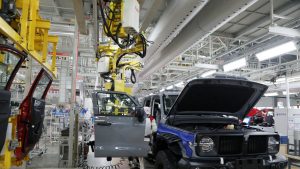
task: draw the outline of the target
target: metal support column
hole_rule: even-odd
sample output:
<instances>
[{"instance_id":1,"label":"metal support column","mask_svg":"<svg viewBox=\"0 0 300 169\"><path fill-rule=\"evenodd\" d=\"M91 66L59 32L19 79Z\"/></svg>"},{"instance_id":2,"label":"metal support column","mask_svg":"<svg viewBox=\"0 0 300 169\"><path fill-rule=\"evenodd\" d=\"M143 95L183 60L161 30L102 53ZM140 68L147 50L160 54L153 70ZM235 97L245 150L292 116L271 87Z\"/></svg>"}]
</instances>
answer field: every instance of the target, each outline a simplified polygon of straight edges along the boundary
<instances>
[{"instance_id":1,"label":"metal support column","mask_svg":"<svg viewBox=\"0 0 300 169\"><path fill-rule=\"evenodd\" d=\"M289 89L290 91L288 79L287 75L285 79L286 87L286 109L287 117L289 116L290 102L290 94ZM289 134L288 135L289 131L289 127L287 127L287 132L286 130L287 134L288 136ZM290 118L287 118L286 125L287 124L289 124L289 120L288 119Z\"/></svg>"},{"instance_id":2,"label":"metal support column","mask_svg":"<svg viewBox=\"0 0 300 169\"><path fill-rule=\"evenodd\" d=\"M289 84L287 76L286 76L285 80L286 86L286 106L288 110L290 107L290 95L289 88Z\"/></svg>"},{"instance_id":3,"label":"metal support column","mask_svg":"<svg viewBox=\"0 0 300 169\"><path fill-rule=\"evenodd\" d=\"M67 99L66 98L67 92L66 87L67 83L66 80L67 82L67 77L69 65L69 61L61 60L60 71L59 82L60 80L59 85L59 103L65 103Z\"/></svg>"},{"instance_id":4,"label":"metal support column","mask_svg":"<svg viewBox=\"0 0 300 169\"><path fill-rule=\"evenodd\" d=\"M98 8L97 1L99 0L93 0L93 19L94 33L93 31L95 40L94 45L95 52L98 48L99 42L99 29L98 14Z\"/></svg>"},{"instance_id":5,"label":"metal support column","mask_svg":"<svg viewBox=\"0 0 300 169\"><path fill-rule=\"evenodd\" d=\"M70 114L69 131L70 129L69 136L69 142L68 161L68 167L75 167L76 157L75 155L74 157L74 151L75 153L77 148L74 149L74 143L75 137L77 131L74 130L76 124L75 123L75 118L77 113L76 110L76 84L77 70L78 64L77 66L78 56L78 47L79 36L78 25L75 21L75 23L74 40L72 66L73 66L72 71L71 91L71 109Z\"/></svg>"},{"instance_id":6,"label":"metal support column","mask_svg":"<svg viewBox=\"0 0 300 169\"><path fill-rule=\"evenodd\" d=\"M95 38L94 36L95 40L94 47L95 53L95 57L96 59L96 54L98 49L99 41L99 32L100 28L99 30L98 14L98 6L97 4L98 0L93 0L93 19L94 33L93 31ZM101 77L100 79L98 74L96 74L95 88L93 89L97 90L97 86L99 85L99 80L101 81L102 79ZM98 65L97 63L96 70L98 70ZM100 85L101 83L100 81Z\"/></svg>"},{"instance_id":7,"label":"metal support column","mask_svg":"<svg viewBox=\"0 0 300 169\"><path fill-rule=\"evenodd\" d=\"M85 94L86 96L85 91L85 87L84 82L80 82L79 84L79 88L80 92L79 91L80 97L80 105L84 105L85 101Z\"/></svg>"},{"instance_id":8,"label":"metal support column","mask_svg":"<svg viewBox=\"0 0 300 169\"><path fill-rule=\"evenodd\" d=\"M270 17L271 25L275 24L274 23L274 7L273 0L270 0Z\"/></svg>"}]
</instances>

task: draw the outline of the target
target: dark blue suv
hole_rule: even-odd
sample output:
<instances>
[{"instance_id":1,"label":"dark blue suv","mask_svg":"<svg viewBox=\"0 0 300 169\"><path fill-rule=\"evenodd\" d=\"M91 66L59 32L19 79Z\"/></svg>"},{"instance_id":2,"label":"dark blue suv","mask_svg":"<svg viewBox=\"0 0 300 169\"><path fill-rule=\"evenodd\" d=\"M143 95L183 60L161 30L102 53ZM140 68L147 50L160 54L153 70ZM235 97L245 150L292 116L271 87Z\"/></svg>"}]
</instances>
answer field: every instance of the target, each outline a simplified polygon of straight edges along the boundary
<instances>
[{"instance_id":1,"label":"dark blue suv","mask_svg":"<svg viewBox=\"0 0 300 169\"><path fill-rule=\"evenodd\" d=\"M267 86L245 80L237 79L215 78L213 79L200 79L194 80L187 84L175 102L168 114L165 122L160 122L152 147L152 151L156 157L155 166L156 169L274 169L286 169L287 161L285 157L278 154L280 145L280 136L276 133L263 131L243 125L242 120L253 106L257 103L267 89Z\"/></svg>"}]
</instances>

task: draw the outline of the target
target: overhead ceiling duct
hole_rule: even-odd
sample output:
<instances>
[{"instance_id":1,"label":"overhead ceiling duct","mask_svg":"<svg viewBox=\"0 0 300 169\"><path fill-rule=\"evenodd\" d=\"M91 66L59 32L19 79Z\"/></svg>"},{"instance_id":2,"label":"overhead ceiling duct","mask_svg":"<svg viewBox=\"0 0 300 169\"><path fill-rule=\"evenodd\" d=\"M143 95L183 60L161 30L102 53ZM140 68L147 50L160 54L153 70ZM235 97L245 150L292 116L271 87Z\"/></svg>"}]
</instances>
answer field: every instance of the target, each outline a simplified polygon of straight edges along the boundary
<instances>
[{"instance_id":1,"label":"overhead ceiling duct","mask_svg":"<svg viewBox=\"0 0 300 169\"><path fill-rule=\"evenodd\" d=\"M147 52L147 56L144 61L145 62L151 58L157 51L159 51L169 44L177 35L183 28L208 2L210 0L192 0L187 3L186 1L180 0L174 0L169 4L152 31L148 38L148 40L155 42L148 48Z\"/></svg>"},{"instance_id":2,"label":"overhead ceiling duct","mask_svg":"<svg viewBox=\"0 0 300 169\"><path fill-rule=\"evenodd\" d=\"M235 17L244 11L259 0L211 0L182 30L173 40L171 43L160 51L154 54L151 58L151 60L148 59L143 70L139 74L139 78L143 79L150 75L157 70L173 59L177 56L183 53L199 41L203 40L205 38Z\"/></svg>"}]
</instances>

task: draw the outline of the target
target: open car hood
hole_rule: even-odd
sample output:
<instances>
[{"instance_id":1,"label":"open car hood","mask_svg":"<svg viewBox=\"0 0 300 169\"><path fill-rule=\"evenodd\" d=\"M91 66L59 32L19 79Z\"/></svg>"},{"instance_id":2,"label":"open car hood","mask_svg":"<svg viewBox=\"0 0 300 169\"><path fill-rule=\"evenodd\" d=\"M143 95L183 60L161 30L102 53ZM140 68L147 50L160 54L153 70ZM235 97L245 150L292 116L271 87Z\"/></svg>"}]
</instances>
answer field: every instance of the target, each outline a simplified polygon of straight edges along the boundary
<instances>
[{"instance_id":1,"label":"open car hood","mask_svg":"<svg viewBox=\"0 0 300 169\"><path fill-rule=\"evenodd\" d=\"M196 115L213 114L228 115L235 116L241 119L243 119L247 114L255 105L258 101L264 94L268 87L262 84L257 83L245 80L230 79L220 78L215 78L211 79L197 79L192 81L187 84L175 102L168 115L189 115L187 114Z\"/></svg>"}]
</instances>

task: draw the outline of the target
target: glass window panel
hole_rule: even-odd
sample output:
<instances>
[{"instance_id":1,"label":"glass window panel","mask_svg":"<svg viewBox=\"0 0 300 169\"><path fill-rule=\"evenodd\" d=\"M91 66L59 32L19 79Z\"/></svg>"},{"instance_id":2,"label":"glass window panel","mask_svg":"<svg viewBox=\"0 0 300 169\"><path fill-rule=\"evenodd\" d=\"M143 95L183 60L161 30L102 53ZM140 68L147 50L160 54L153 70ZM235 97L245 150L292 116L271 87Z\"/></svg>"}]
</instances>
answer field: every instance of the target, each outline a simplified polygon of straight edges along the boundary
<instances>
[{"instance_id":1,"label":"glass window panel","mask_svg":"<svg viewBox=\"0 0 300 169\"><path fill-rule=\"evenodd\" d=\"M129 116L133 115L135 108L137 105L136 104L128 95L120 93L98 93L98 103L100 114L105 115L112 115L125 116Z\"/></svg>"},{"instance_id":2,"label":"glass window panel","mask_svg":"<svg viewBox=\"0 0 300 169\"><path fill-rule=\"evenodd\" d=\"M0 51L0 89L4 89L15 67L19 61L20 59L19 57L11 53L4 51Z\"/></svg>"},{"instance_id":3,"label":"glass window panel","mask_svg":"<svg viewBox=\"0 0 300 169\"><path fill-rule=\"evenodd\" d=\"M49 85L50 79L47 75L44 74L43 76L38 83L36 88L33 94L33 97L39 99L41 99L45 90L46 90L48 83Z\"/></svg>"}]
</instances>

